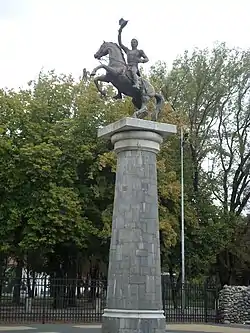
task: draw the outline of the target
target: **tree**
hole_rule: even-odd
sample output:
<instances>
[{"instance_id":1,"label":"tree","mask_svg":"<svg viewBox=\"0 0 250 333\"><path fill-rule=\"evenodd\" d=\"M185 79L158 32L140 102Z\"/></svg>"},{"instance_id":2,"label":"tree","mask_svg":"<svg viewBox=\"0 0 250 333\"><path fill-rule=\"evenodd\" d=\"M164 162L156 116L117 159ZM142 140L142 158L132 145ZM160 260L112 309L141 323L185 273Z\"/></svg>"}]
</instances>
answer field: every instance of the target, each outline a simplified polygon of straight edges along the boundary
<instances>
[{"instance_id":1,"label":"tree","mask_svg":"<svg viewBox=\"0 0 250 333\"><path fill-rule=\"evenodd\" d=\"M248 136L249 118L248 93L249 89L249 52L233 49L228 49L225 44L215 45L214 50L195 50L191 55L187 52L176 60L170 73L165 74L165 84L161 85L165 96L170 102L175 110L181 113L184 121L188 127L188 140L185 153L192 159L190 165L192 172L191 176L192 182L192 188L189 182L190 177L186 177L185 191L189 194L190 200L196 203L196 207L199 218L199 225L204 230L206 223L209 231L208 220L212 220L216 230L222 231L222 225L226 231L220 234L217 239L222 239L214 250L214 254L223 253L222 249L228 246L228 243L232 244L236 227L240 224L241 219L237 218L242 212L246 206L249 196L248 170L249 158ZM204 170L204 164L209 160L214 162L212 170ZM211 212L211 208L215 203L215 196L217 200L215 212L209 216L206 212ZM165 68L158 68L162 74ZM224 271L220 276L228 276ZM234 184L231 191L230 182ZM231 271L231 266L225 269ZM224 234L224 238L219 236ZM231 280L227 277L227 282Z\"/></svg>"},{"instance_id":2,"label":"tree","mask_svg":"<svg viewBox=\"0 0 250 333\"><path fill-rule=\"evenodd\" d=\"M11 256L17 262L16 275L16 283L19 287L23 267L29 267L29 271L45 271L53 277L52 282L65 277L73 278L82 273L79 268L83 266L79 259L89 261L92 256L103 257L103 247L108 255L107 239L102 238L102 213L113 201L114 174L107 168L101 166L102 155L109 151L110 144L97 139L97 128L107 122L116 120L120 112L127 113L127 100L119 104L114 104L110 99L105 102L100 98L91 82L87 81L76 82L69 76L58 76L53 71L47 74L41 73L37 82L30 82L30 89L14 92L10 90L2 91L0 100L2 129L1 130L1 200L0 204L1 212L1 253L6 257ZM65 291L55 286L53 293L55 298L54 306L65 306L62 294ZM69 299L72 299L74 286L68 286ZM14 300L19 303L20 290L16 289ZM91 278L98 278L97 274Z\"/></svg>"},{"instance_id":3,"label":"tree","mask_svg":"<svg viewBox=\"0 0 250 333\"><path fill-rule=\"evenodd\" d=\"M58 75L54 71L40 74L38 80L30 83L29 89L16 91L0 90L0 155L0 221L0 248L2 269L8 257L16 258L16 282L20 281L23 266L31 272L46 272L50 275L55 308L75 304L75 283L69 282L67 288L59 288L57 281L65 277L72 279L88 274L92 280L99 278L107 265L112 216L116 161L111 143L97 138L97 128L133 113L130 99L115 102L111 99L112 89L108 87L106 100L100 97L91 81L86 77L78 82L70 76ZM233 282L249 268L249 261L244 253L248 253L248 238L238 231L239 227L247 234L249 222L241 215L247 207L249 196L249 73L249 52L228 49L223 43L211 50L195 50L191 55L186 53L175 61L170 73L163 62L152 67L149 77L157 90L161 89L168 101L162 115L161 121L188 127L188 137L184 145L185 163L185 234L187 273L188 279L201 279L219 273L220 279ZM177 136L164 141L158 160L158 175L162 266L180 281L180 140ZM17 288L15 299L18 303L20 292ZM212 169L203 166L209 159Z\"/></svg>"},{"instance_id":4,"label":"tree","mask_svg":"<svg viewBox=\"0 0 250 333\"><path fill-rule=\"evenodd\" d=\"M249 174L250 168L250 105L249 101L250 93L250 78L249 74L250 56L250 52L242 52L239 56L237 71L237 76L234 82L234 88L227 100L222 103L218 113L218 125L216 130L214 130L217 141L213 140L214 148L214 152L211 157L212 163L212 167L209 173L209 180L214 197L218 200L222 207L224 220L230 227L231 231L229 244L217 257L218 262L217 265L219 270L220 278L223 284L231 283L235 283L237 276L236 272L239 267L239 262L243 263L247 262L244 258L247 251L244 247L238 246L238 240L243 238L240 236L235 241L235 234L239 234L237 230L240 228L244 230L247 226L246 221L241 215L246 211L250 196L250 178Z\"/></svg>"}]
</instances>

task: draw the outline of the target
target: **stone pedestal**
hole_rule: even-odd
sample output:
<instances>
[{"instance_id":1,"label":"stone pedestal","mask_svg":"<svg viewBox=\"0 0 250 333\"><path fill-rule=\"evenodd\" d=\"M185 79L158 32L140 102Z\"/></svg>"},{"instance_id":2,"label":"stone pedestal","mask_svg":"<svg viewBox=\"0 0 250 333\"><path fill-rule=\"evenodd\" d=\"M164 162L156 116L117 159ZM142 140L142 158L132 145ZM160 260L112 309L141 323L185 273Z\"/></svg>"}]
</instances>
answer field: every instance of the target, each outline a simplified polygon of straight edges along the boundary
<instances>
[{"instance_id":1,"label":"stone pedestal","mask_svg":"<svg viewBox=\"0 0 250 333\"><path fill-rule=\"evenodd\" d=\"M133 118L125 118L98 130L98 136L110 139L114 145L114 149L117 154L117 165L111 241L109 263L107 299L106 309L104 309L102 331L104 333L164 333L166 325L162 305L159 229L158 212L157 181L156 156L164 136L176 133L176 126Z\"/></svg>"}]
</instances>

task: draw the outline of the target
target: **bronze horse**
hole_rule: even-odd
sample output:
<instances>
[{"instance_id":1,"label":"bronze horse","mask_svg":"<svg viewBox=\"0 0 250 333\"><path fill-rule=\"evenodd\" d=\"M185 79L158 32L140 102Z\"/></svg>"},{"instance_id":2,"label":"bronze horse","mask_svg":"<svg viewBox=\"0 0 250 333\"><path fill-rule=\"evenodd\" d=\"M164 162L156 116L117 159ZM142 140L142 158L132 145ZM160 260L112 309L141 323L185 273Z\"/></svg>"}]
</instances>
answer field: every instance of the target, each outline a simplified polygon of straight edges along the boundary
<instances>
[{"instance_id":1,"label":"bronze horse","mask_svg":"<svg viewBox=\"0 0 250 333\"><path fill-rule=\"evenodd\" d=\"M101 88L98 82L104 82L111 83L117 88L119 92L123 93L124 95L132 97L132 101L136 109L132 117L143 118L148 115L147 103L153 96L156 100L156 105L155 109L152 114L151 119L152 120L156 121L161 110L164 104L164 99L162 95L156 93L154 87L146 80L140 77L140 89L134 88L132 80L130 73L127 69L126 62L121 49L116 43L110 42L104 42L99 49L95 54L94 57L99 60L104 56L109 55L109 65L102 64L93 69L91 76L95 76L96 72L102 68L106 70L106 74L104 75L96 76L94 79L95 84L99 92L103 95L105 95L105 92Z\"/></svg>"}]
</instances>

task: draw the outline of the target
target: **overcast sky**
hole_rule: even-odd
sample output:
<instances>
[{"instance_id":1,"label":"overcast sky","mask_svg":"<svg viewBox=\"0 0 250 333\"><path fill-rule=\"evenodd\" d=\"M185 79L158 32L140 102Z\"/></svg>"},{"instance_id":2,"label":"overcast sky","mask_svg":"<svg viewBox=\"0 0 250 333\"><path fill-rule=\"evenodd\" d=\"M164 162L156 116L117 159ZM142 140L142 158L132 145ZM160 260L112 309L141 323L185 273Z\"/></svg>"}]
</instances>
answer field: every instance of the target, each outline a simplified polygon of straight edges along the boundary
<instances>
[{"instance_id":1,"label":"overcast sky","mask_svg":"<svg viewBox=\"0 0 250 333\"><path fill-rule=\"evenodd\" d=\"M99 62L92 57L103 41L117 41L118 20L122 17L130 21L123 32L124 45L128 45L132 37L139 39L139 46L148 55L151 65L158 60L166 61L169 67L175 57L186 49L191 49L195 46L200 47L211 47L215 41L225 41L230 46L248 48L250 43L250 21L249 17L250 9L250 0L152 0L105 0L0 0L0 86L17 87L36 77L40 70L56 69L57 72L70 73L79 78L84 67L91 71Z\"/></svg>"}]
</instances>

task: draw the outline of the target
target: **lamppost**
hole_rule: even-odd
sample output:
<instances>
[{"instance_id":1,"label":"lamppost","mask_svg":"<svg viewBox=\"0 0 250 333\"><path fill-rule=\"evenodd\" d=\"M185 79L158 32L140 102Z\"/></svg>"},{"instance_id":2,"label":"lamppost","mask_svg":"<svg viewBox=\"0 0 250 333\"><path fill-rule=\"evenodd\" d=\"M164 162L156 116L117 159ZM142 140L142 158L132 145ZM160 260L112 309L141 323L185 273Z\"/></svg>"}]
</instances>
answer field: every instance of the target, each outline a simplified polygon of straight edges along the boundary
<instances>
[{"instance_id":1,"label":"lamppost","mask_svg":"<svg viewBox=\"0 0 250 333\"><path fill-rule=\"evenodd\" d=\"M184 131L182 130L186 128L186 126L185 125L181 125L180 130L180 148L181 168L181 274L182 294L182 309L186 308L185 307L185 225L184 220L185 220L184 199L184 147L185 139L186 139L188 135L186 132L184 136ZM175 112L175 109L172 105L172 108Z\"/></svg>"},{"instance_id":2,"label":"lamppost","mask_svg":"<svg viewBox=\"0 0 250 333\"><path fill-rule=\"evenodd\" d=\"M180 129L180 147L181 167L181 274L182 294L182 309L186 308L185 307L185 285L186 281L185 272L185 215L184 194L184 145L186 140L188 136L188 133L184 133L185 126L182 125Z\"/></svg>"},{"instance_id":3,"label":"lamppost","mask_svg":"<svg viewBox=\"0 0 250 333\"><path fill-rule=\"evenodd\" d=\"M184 226L185 228L184 221L185 216L184 213L184 143L183 126L181 126L181 132L180 136L181 142L180 152L181 156L181 278L182 286L184 289L185 281L185 233Z\"/></svg>"},{"instance_id":4,"label":"lamppost","mask_svg":"<svg viewBox=\"0 0 250 333\"><path fill-rule=\"evenodd\" d=\"M184 213L184 143L183 126L181 126L180 139L180 145L181 165L181 285L182 300L181 305L183 311L185 307L185 233L184 226L185 228L184 221L185 216Z\"/></svg>"}]
</instances>

